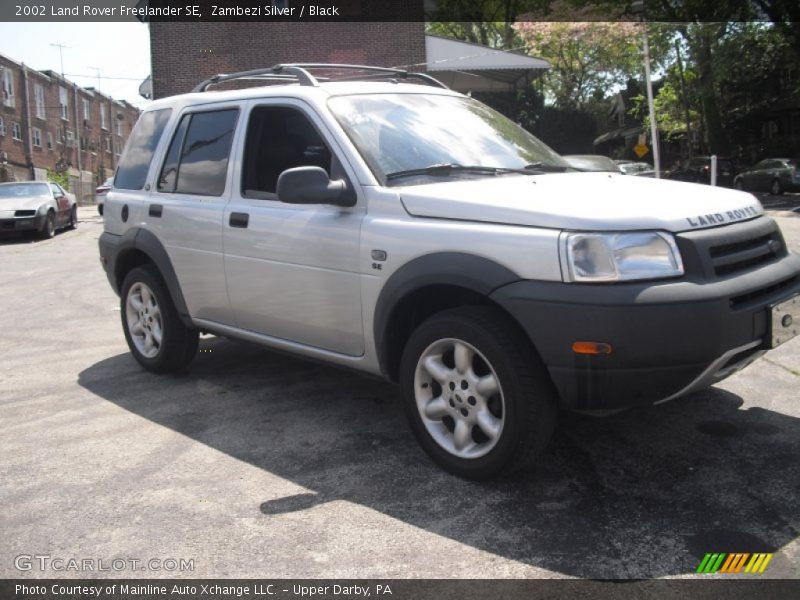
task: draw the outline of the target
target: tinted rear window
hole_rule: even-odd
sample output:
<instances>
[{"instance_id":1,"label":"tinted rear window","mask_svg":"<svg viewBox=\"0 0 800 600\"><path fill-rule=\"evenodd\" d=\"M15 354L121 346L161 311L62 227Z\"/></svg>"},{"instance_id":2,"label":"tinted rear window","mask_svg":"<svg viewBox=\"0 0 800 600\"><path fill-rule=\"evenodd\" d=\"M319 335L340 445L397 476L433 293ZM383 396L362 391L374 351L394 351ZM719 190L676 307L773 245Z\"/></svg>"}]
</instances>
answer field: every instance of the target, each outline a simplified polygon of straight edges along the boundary
<instances>
[{"instance_id":1,"label":"tinted rear window","mask_svg":"<svg viewBox=\"0 0 800 600\"><path fill-rule=\"evenodd\" d=\"M139 190L144 186L151 160L171 114L172 109L161 109L143 113L137 122L131 134L128 144L119 164L114 182L114 187L121 189Z\"/></svg>"},{"instance_id":2,"label":"tinted rear window","mask_svg":"<svg viewBox=\"0 0 800 600\"><path fill-rule=\"evenodd\" d=\"M226 183L230 149L238 115L238 109L226 109L185 115L176 131L167 154L158 183L158 191L175 192L196 195L219 196L224 192Z\"/></svg>"}]
</instances>

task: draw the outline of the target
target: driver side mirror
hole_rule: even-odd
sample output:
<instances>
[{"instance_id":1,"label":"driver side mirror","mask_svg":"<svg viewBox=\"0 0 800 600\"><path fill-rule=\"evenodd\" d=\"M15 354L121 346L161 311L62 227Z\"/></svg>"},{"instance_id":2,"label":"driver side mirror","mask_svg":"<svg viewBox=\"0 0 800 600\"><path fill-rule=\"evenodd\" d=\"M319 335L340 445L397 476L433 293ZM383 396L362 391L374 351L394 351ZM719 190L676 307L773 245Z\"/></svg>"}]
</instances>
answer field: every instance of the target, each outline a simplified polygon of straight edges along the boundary
<instances>
[{"instance_id":1,"label":"driver side mirror","mask_svg":"<svg viewBox=\"0 0 800 600\"><path fill-rule=\"evenodd\" d=\"M279 201L291 204L330 204L347 207L355 205L357 196L344 180L331 180L324 169L314 166L302 166L285 170L278 177L276 191Z\"/></svg>"}]
</instances>

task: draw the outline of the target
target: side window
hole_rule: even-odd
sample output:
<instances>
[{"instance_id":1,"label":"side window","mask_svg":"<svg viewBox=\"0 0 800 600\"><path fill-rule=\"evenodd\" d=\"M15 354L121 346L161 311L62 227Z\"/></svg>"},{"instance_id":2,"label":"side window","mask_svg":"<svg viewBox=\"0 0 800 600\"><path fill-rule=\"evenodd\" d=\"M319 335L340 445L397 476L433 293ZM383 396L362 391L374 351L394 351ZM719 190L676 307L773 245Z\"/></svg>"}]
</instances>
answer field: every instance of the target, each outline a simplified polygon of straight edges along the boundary
<instances>
[{"instance_id":1,"label":"side window","mask_svg":"<svg viewBox=\"0 0 800 600\"><path fill-rule=\"evenodd\" d=\"M61 189L57 184L52 184L51 182L50 186L53 194L56 197L63 195L63 191Z\"/></svg>"},{"instance_id":2,"label":"side window","mask_svg":"<svg viewBox=\"0 0 800 600\"><path fill-rule=\"evenodd\" d=\"M231 145L238 115L238 108L184 115L170 144L158 181L158 190L164 192L174 192L195 195L220 196L224 192Z\"/></svg>"},{"instance_id":3,"label":"side window","mask_svg":"<svg viewBox=\"0 0 800 600\"><path fill-rule=\"evenodd\" d=\"M123 189L138 190L143 188L153 154L159 142L172 111L171 109L162 109L146 112L141 115L132 132L125 151L119 163L114 183L115 188Z\"/></svg>"},{"instance_id":4,"label":"side window","mask_svg":"<svg viewBox=\"0 0 800 600\"><path fill-rule=\"evenodd\" d=\"M302 166L315 166L323 168L330 177L337 178L345 177L342 167L310 120L299 110L287 107L255 107L251 113L248 125L245 146L242 181L242 195L249 197L270 199L274 196L279 175L287 169Z\"/></svg>"}]
</instances>

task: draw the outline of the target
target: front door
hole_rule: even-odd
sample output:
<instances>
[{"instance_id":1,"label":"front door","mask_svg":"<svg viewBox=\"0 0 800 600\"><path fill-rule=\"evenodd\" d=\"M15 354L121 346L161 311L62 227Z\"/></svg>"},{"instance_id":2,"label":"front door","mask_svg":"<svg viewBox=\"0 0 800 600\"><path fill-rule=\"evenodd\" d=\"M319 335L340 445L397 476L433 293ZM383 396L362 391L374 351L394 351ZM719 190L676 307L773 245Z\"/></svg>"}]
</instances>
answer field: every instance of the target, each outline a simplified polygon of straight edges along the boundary
<instances>
[{"instance_id":1,"label":"front door","mask_svg":"<svg viewBox=\"0 0 800 600\"><path fill-rule=\"evenodd\" d=\"M321 119L301 101L277 100L254 102L250 107L245 138L239 144L240 165L234 175L237 180L223 220L226 279L235 324L240 328L314 347L353 356L364 353L359 266L359 239L364 210L363 198L353 207L345 208L329 205L292 205L281 203L275 193L278 176L286 169L301 166L318 166L326 170L333 179L347 179L351 187L356 180L339 158L341 154Z\"/></svg>"}]
</instances>

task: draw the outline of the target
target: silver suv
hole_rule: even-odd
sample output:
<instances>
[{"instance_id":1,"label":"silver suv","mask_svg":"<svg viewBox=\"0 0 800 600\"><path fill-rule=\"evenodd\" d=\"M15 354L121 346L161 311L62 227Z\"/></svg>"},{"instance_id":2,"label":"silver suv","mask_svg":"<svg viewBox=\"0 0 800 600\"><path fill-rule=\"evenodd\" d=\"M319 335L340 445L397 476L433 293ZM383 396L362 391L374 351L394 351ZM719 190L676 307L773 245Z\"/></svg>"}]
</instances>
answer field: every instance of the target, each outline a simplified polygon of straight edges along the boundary
<instances>
[{"instance_id":1,"label":"silver suv","mask_svg":"<svg viewBox=\"0 0 800 600\"><path fill-rule=\"evenodd\" d=\"M165 372L185 368L197 350L199 332L212 332L379 375L400 384L410 425L424 449L443 467L465 478L485 478L527 464L543 450L553 430L557 406L592 412L666 401L715 383L799 332L800 257L790 254L776 224L749 193L686 183L578 171L532 135L483 104L447 89L428 76L389 69L324 65L280 65L272 68L211 78L189 94L154 101L141 116L125 150L107 201L99 254L112 286L120 294L123 331L133 356L147 370ZM261 78L267 86L206 93L207 86L238 78Z\"/></svg>"}]
</instances>

